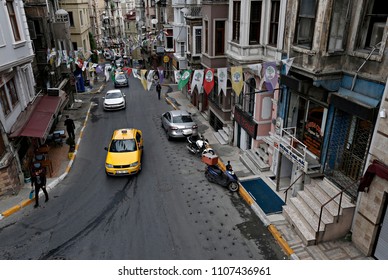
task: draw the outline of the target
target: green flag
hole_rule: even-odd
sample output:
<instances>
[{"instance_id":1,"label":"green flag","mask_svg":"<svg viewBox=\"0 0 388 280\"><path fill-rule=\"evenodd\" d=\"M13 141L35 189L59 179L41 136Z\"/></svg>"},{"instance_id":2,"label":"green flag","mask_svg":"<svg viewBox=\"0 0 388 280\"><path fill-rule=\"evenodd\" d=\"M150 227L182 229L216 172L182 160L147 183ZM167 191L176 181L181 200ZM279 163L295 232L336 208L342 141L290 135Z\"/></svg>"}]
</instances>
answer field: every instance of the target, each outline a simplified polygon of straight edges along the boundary
<instances>
[{"instance_id":1,"label":"green flag","mask_svg":"<svg viewBox=\"0 0 388 280\"><path fill-rule=\"evenodd\" d=\"M185 70L181 76L181 78L178 84L178 89L181 90L188 82L191 76L191 70Z\"/></svg>"}]
</instances>

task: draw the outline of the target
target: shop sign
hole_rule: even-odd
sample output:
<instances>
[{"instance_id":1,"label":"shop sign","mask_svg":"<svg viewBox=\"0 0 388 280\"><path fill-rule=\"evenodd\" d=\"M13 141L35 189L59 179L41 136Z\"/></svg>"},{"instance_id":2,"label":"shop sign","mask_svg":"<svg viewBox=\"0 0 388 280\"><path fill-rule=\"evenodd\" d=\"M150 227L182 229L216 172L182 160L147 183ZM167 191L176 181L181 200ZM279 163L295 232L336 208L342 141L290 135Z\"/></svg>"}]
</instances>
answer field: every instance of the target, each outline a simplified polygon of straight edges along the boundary
<instances>
[{"instance_id":1,"label":"shop sign","mask_svg":"<svg viewBox=\"0 0 388 280\"><path fill-rule=\"evenodd\" d=\"M234 118L237 123L247 132L249 136L255 139L256 138L257 128L258 124L253 121L251 117L246 115L240 108L236 106L235 109Z\"/></svg>"},{"instance_id":2,"label":"shop sign","mask_svg":"<svg viewBox=\"0 0 388 280\"><path fill-rule=\"evenodd\" d=\"M302 167L305 172L307 171L307 162L303 159L294 153L292 151L290 148L291 146L288 147L281 143L279 143L279 151L284 155L291 161L298 164L298 165Z\"/></svg>"}]
</instances>

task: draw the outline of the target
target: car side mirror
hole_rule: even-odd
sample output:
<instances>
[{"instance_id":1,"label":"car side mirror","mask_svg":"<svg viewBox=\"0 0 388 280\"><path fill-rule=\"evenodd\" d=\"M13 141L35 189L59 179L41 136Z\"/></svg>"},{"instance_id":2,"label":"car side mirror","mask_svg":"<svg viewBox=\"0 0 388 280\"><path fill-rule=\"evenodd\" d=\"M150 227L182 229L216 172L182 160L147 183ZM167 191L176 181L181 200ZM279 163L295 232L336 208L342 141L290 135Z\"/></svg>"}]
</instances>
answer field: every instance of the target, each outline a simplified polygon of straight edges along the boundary
<instances>
[{"instance_id":1,"label":"car side mirror","mask_svg":"<svg viewBox=\"0 0 388 280\"><path fill-rule=\"evenodd\" d=\"M108 148L106 147L104 147L104 150L108 151Z\"/></svg>"}]
</instances>

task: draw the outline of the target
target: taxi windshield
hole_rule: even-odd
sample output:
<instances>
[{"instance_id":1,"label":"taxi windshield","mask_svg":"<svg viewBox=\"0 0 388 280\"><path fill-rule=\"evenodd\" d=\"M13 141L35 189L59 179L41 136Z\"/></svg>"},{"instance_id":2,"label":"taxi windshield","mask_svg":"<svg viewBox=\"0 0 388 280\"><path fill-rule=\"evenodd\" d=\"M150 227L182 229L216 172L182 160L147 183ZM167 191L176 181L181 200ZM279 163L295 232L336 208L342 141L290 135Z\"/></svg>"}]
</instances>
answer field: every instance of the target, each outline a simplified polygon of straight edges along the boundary
<instances>
[{"instance_id":1,"label":"taxi windshield","mask_svg":"<svg viewBox=\"0 0 388 280\"><path fill-rule=\"evenodd\" d=\"M137 146L135 140L133 139L121 139L119 140L112 140L110 147L109 152L121 153L122 152L132 152L137 150Z\"/></svg>"}]
</instances>

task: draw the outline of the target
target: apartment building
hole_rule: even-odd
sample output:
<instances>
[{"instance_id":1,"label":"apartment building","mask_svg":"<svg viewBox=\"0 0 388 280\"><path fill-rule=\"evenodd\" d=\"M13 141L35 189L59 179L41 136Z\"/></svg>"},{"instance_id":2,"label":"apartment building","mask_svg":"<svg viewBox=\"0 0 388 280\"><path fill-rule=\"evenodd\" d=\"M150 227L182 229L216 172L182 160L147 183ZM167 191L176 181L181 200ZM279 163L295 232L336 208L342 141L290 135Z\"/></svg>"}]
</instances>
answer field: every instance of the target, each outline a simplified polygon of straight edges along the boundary
<instances>
[{"instance_id":1,"label":"apartment building","mask_svg":"<svg viewBox=\"0 0 388 280\"><path fill-rule=\"evenodd\" d=\"M25 148L29 144L18 141L14 142L10 135L19 129L19 123L25 118L25 112L29 104L33 102L36 97L35 88L35 80L33 74L32 64L34 57L34 53L24 9L24 5L23 1L15 0L7 0L0 8L0 117L0 195L6 194L10 194L19 190L23 181L22 164L26 152Z\"/></svg>"}]
</instances>

